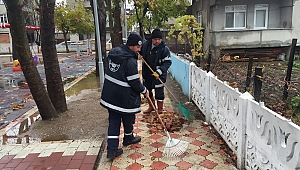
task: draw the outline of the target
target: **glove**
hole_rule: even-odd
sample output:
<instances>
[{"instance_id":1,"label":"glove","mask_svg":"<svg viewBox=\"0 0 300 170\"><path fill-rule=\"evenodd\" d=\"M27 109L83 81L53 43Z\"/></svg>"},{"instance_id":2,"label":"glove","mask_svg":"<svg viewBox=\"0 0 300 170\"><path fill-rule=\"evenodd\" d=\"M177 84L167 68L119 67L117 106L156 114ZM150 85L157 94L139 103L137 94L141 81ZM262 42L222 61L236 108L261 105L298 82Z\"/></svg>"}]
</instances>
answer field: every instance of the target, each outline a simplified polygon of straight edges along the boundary
<instances>
[{"instance_id":1,"label":"glove","mask_svg":"<svg viewBox=\"0 0 300 170\"><path fill-rule=\"evenodd\" d=\"M159 79L159 75L155 72L151 75L153 76L158 80Z\"/></svg>"}]
</instances>

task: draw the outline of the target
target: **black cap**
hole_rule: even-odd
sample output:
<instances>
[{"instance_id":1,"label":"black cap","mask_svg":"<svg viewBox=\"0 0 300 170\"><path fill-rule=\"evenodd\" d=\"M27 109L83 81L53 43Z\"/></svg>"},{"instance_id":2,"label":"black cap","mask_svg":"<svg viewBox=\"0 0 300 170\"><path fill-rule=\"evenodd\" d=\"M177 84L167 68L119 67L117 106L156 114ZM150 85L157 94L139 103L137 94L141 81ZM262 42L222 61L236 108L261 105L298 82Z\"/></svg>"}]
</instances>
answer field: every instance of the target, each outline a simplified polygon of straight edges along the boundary
<instances>
[{"instance_id":1,"label":"black cap","mask_svg":"<svg viewBox=\"0 0 300 170\"><path fill-rule=\"evenodd\" d=\"M162 34L160 30L160 29L157 28L153 30L151 36L152 39L157 38L163 39L162 38Z\"/></svg>"},{"instance_id":2,"label":"black cap","mask_svg":"<svg viewBox=\"0 0 300 170\"><path fill-rule=\"evenodd\" d=\"M142 45L142 40L141 36L135 33L132 33L128 36L126 44L128 46Z\"/></svg>"}]
</instances>

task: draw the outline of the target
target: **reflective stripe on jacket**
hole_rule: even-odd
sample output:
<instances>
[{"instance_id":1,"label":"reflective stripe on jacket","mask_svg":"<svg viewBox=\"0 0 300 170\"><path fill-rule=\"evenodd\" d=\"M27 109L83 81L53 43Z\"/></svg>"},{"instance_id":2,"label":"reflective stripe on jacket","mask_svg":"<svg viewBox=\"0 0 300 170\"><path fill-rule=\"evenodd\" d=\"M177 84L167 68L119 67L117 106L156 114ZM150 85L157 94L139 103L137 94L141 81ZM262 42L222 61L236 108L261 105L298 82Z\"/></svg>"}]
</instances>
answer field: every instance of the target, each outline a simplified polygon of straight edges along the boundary
<instances>
[{"instance_id":1,"label":"reflective stripe on jacket","mask_svg":"<svg viewBox=\"0 0 300 170\"><path fill-rule=\"evenodd\" d=\"M140 75L138 74L137 61L138 56L133 52L125 45L120 46L112 49L109 53L107 59L107 66L103 88L100 103L105 108L114 110L121 113L136 113L140 112L140 101L141 103L140 93L146 93L146 88L141 84L140 79Z\"/></svg>"}]
</instances>

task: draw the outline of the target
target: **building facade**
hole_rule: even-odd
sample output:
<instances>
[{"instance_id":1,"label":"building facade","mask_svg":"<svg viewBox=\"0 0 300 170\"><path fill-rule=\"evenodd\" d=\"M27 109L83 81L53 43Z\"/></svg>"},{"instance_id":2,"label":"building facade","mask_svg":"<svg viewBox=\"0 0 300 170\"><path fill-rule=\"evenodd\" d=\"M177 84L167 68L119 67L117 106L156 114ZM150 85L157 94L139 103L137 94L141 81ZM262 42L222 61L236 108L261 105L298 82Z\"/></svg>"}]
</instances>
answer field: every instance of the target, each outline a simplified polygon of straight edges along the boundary
<instances>
[{"instance_id":1,"label":"building facade","mask_svg":"<svg viewBox=\"0 0 300 170\"><path fill-rule=\"evenodd\" d=\"M237 49L241 49L281 47L283 52L287 51L287 47L291 45L292 39L300 36L300 13L298 13L296 9L300 9L300 2L292 0L254 0L250 1L246 0L194 0L192 5L189 10L190 13L196 16L204 29L204 37L205 41L203 42L204 50L209 49L213 54L218 56L222 50Z\"/></svg>"},{"instance_id":2,"label":"building facade","mask_svg":"<svg viewBox=\"0 0 300 170\"><path fill-rule=\"evenodd\" d=\"M0 26L0 54L3 53L11 53L12 51L12 40L10 35L10 31L9 28L1 28ZM6 8L4 4L3 0L0 0L0 24L3 23L1 24L5 23L4 24L8 23L7 12L6 13Z\"/></svg>"}]
</instances>

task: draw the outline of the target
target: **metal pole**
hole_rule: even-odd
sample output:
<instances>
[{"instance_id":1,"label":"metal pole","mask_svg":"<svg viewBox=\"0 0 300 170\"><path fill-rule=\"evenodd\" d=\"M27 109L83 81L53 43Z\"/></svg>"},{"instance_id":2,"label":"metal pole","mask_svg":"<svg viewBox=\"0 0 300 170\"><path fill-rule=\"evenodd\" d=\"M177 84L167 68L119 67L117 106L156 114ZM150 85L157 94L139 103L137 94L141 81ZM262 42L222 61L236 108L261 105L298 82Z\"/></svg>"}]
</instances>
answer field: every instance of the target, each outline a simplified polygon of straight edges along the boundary
<instances>
[{"instance_id":1,"label":"metal pole","mask_svg":"<svg viewBox=\"0 0 300 170\"><path fill-rule=\"evenodd\" d=\"M99 61L98 63L99 67L100 84L100 88L102 89L103 88L104 80L104 70L102 58L101 44L100 37L100 31L99 26L98 13L97 9L98 5L96 1L97 0L93 0L94 15L95 23L96 34L97 38L96 37L97 41L97 45Z\"/></svg>"},{"instance_id":2,"label":"metal pole","mask_svg":"<svg viewBox=\"0 0 300 170\"><path fill-rule=\"evenodd\" d=\"M125 19L124 17L125 29L125 38L127 38L127 17L126 4L127 0L124 0L124 15Z\"/></svg>"}]
</instances>

